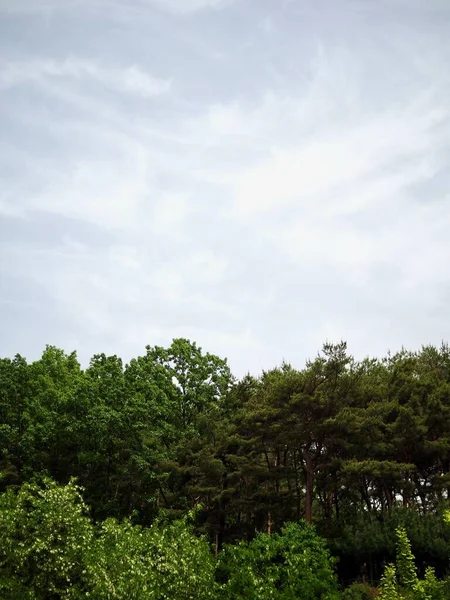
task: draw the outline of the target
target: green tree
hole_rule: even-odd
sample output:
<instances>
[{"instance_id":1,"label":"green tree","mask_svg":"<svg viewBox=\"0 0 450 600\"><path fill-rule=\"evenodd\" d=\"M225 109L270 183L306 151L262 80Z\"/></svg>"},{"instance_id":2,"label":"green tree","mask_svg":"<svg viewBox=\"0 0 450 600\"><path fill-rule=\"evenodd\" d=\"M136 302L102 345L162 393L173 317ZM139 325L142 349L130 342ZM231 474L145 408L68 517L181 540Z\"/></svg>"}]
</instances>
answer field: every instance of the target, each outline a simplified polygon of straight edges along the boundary
<instances>
[{"instance_id":1,"label":"green tree","mask_svg":"<svg viewBox=\"0 0 450 600\"><path fill-rule=\"evenodd\" d=\"M223 584L222 597L227 600L278 600L336 600L339 596L337 589L337 582L333 569L333 562L323 540L317 535L313 526L303 521L286 525L280 534L260 534L251 542L241 542L234 546L226 546L219 556L218 577Z\"/></svg>"},{"instance_id":2,"label":"green tree","mask_svg":"<svg viewBox=\"0 0 450 600\"><path fill-rule=\"evenodd\" d=\"M399 600L400 598L398 591L396 576L396 570L394 564L389 564L386 568L382 577L380 586L381 590L380 596L380 600Z\"/></svg>"},{"instance_id":3,"label":"green tree","mask_svg":"<svg viewBox=\"0 0 450 600\"><path fill-rule=\"evenodd\" d=\"M16 494L11 490L0 496L0 596L6 600L19 600L19 598L32 598L37 600L53 598L61 598L74 599L79 598L83 590L84 555L93 542L93 528L80 492L80 488L72 481L65 486L58 486L53 480L45 479L42 486L26 482Z\"/></svg>"},{"instance_id":4,"label":"green tree","mask_svg":"<svg viewBox=\"0 0 450 600\"><path fill-rule=\"evenodd\" d=\"M206 413L219 411L231 386L233 379L227 361L209 353L205 353L194 343L186 339L174 339L169 348L165 349L157 346L153 347L147 346L147 358L164 367L173 386L171 392L167 395L171 403L172 417L179 430L185 434L198 430L200 417Z\"/></svg>"},{"instance_id":5,"label":"green tree","mask_svg":"<svg viewBox=\"0 0 450 600\"><path fill-rule=\"evenodd\" d=\"M156 524L147 530L133 525L128 521L118 522L113 519L107 519L100 527L97 539L87 557L87 576L91 589L91 596L100 600L121 600L125 598L132 600L162 600L166 598L173 600L207 600L215 598L214 563L208 544L204 540L196 538L186 520L164 525Z\"/></svg>"},{"instance_id":6,"label":"green tree","mask_svg":"<svg viewBox=\"0 0 450 600\"><path fill-rule=\"evenodd\" d=\"M400 527L396 529L397 541L397 558L396 560L398 576L400 584L408 591L413 591L417 586L418 580L416 568L414 561L414 557L411 550L411 545L405 530Z\"/></svg>"},{"instance_id":7,"label":"green tree","mask_svg":"<svg viewBox=\"0 0 450 600\"><path fill-rule=\"evenodd\" d=\"M153 496L157 505L174 511L176 517L193 507L198 501L198 495L192 496L189 484L191 478L190 467L190 455L200 443L207 445L215 426L227 409L226 399L234 381L226 361L209 353L205 353L196 344L184 339L175 339L169 348L147 346L145 356L132 360L125 371L129 386L135 396L141 398L143 405L147 406L149 416L147 428L143 428L141 433L146 452L142 454L142 463L148 465L147 473L152 473L155 490Z\"/></svg>"},{"instance_id":8,"label":"green tree","mask_svg":"<svg viewBox=\"0 0 450 600\"><path fill-rule=\"evenodd\" d=\"M27 425L27 398L29 386L30 370L26 360L17 354L13 359L0 359L0 470L2 477L0 484L0 490L6 489L6 486L19 484L23 476L23 472L27 465L29 458L27 451L23 444L23 435Z\"/></svg>"},{"instance_id":9,"label":"green tree","mask_svg":"<svg viewBox=\"0 0 450 600\"><path fill-rule=\"evenodd\" d=\"M407 600L445 600L444 582L437 580L433 567L427 567L424 579L420 580L417 575L414 556L411 550L411 545L405 530L400 527L396 529L397 543L396 566L390 564L386 568L381 581L381 596L382 600L395 600L399 598L404 598Z\"/></svg>"}]
</instances>

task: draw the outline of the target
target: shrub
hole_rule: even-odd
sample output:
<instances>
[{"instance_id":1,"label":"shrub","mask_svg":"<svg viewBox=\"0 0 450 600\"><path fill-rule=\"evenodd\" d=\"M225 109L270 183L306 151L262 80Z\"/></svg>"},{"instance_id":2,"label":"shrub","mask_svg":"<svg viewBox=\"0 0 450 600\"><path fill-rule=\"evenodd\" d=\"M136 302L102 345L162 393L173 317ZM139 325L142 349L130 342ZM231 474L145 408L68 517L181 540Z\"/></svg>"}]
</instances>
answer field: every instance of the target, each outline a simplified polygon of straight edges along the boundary
<instances>
[{"instance_id":1,"label":"shrub","mask_svg":"<svg viewBox=\"0 0 450 600\"><path fill-rule=\"evenodd\" d=\"M250 543L242 542L234 546L227 546L219 556L218 571L218 579L223 583L222 597L227 600L334 600L339 598L336 576L333 569L334 561L330 556L323 539L318 536L313 526L303 522L291 523L284 528L281 533L272 535L260 534Z\"/></svg>"},{"instance_id":2,"label":"shrub","mask_svg":"<svg viewBox=\"0 0 450 600\"><path fill-rule=\"evenodd\" d=\"M379 590L368 585L363 583L354 583L345 589L342 595L342 600L373 600L379 596Z\"/></svg>"},{"instance_id":3,"label":"shrub","mask_svg":"<svg viewBox=\"0 0 450 600\"><path fill-rule=\"evenodd\" d=\"M128 519L120 523L113 519L106 520L96 530L87 515L87 508L82 499L80 489L73 481L62 487L47 478L42 485L24 484L17 494L11 491L0 496L0 599L5 600L36 600L51 599L80 600L85 597L100 600L211 600L216 599L216 586L214 576L214 560L207 543L194 535L186 519L162 526L158 523L147 529L132 525Z\"/></svg>"},{"instance_id":4,"label":"shrub","mask_svg":"<svg viewBox=\"0 0 450 600\"><path fill-rule=\"evenodd\" d=\"M59 486L50 479L45 479L42 486L30 483L23 485L17 494L10 491L0 496L0 595L2 599L48 598L53 597L72 599L80 597L84 564L84 554L91 545L93 538L93 527L87 515L87 508L84 503L78 486L72 480L67 486Z\"/></svg>"},{"instance_id":5,"label":"shrub","mask_svg":"<svg viewBox=\"0 0 450 600\"><path fill-rule=\"evenodd\" d=\"M157 524L148 529L134 526L128 521L119 523L113 519L108 519L102 525L97 539L87 560L87 570L90 586L93 592L91 597L100 600L162 600L168 598L172 600L211 600L215 598L214 561L207 543L194 535L185 520L162 527Z\"/></svg>"},{"instance_id":6,"label":"shrub","mask_svg":"<svg viewBox=\"0 0 450 600\"><path fill-rule=\"evenodd\" d=\"M405 530L402 528L397 528L396 532L397 538L397 545L396 568L393 564L387 566L381 582L381 600L396 600L401 598L405 598L409 600L446 600L445 583L441 580L437 580L433 567L427 567L423 581L418 578L416 568L414 562L414 556L411 550L410 542Z\"/></svg>"}]
</instances>

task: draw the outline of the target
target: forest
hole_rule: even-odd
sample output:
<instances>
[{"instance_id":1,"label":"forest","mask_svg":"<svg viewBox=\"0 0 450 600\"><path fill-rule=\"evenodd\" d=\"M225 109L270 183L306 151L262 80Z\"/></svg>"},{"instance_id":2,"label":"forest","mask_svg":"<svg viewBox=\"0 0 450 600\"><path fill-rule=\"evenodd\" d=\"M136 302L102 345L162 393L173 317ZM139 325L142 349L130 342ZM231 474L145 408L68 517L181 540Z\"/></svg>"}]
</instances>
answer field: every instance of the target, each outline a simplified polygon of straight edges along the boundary
<instances>
[{"instance_id":1,"label":"forest","mask_svg":"<svg viewBox=\"0 0 450 600\"><path fill-rule=\"evenodd\" d=\"M299 369L285 363L258 376L233 377L226 360L202 350L195 342L176 338L169 347L147 346L144 354L125 363L117 356L95 355L84 369L75 354L48 345L40 359L31 363L21 356L0 359L0 597L4 600L65 598L69 599L272 600L444 600L450 597L450 346L425 346L419 351L404 350L381 358L354 359L344 343L325 343L318 355Z\"/></svg>"}]
</instances>

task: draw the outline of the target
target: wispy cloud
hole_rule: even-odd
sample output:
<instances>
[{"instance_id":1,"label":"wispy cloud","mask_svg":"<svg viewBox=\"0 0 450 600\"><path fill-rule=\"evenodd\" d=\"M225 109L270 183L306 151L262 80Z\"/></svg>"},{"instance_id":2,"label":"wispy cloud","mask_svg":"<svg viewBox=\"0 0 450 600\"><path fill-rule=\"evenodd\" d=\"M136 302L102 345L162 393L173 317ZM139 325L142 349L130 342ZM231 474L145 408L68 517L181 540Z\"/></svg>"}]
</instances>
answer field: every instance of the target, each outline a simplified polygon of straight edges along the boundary
<instances>
[{"instance_id":1,"label":"wispy cloud","mask_svg":"<svg viewBox=\"0 0 450 600\"><path fill-rule=\"evenodd\" d=\"M450 145L449 76L450 45L434 15L446 7L432 0L433 9L406 11L401 1L381 4L343 0L339 10L328 4L244 0L232 3L199 0L107 0L54 2L15 0L6 19L24 32L22 49L6 42L0 67L1 115L5 125L0 142L0 252L10 258L0 266L9 294L22 318L5 318L7 330L0 338L6 353L22 338L41 348L48 340L65 346L74 339L86 356L97 349L132 355L149 343L167 343L172 335L190 336L209 349L229 356L238 373L272 366L283 358L296 361L314 353L324 339L346 338L356 353L373 352L450 337L450 321L446 313L450 291L445 260L450 251L449 170ZM31 297L44 315L39 334L31 322L36 313L21 307ZM47 10L52 17L36 29L36 15ZM99 21L97 8L109 6Z\"/></svg>"},{"instance_id":2,"label":"wispy cloud","mask_svg":"<svg viewBox=\"0 0 450 600\"><path fill-rule=\"evenodd\" d=\"M282 211L294 206L301 212L307 211L318 216L349 215L373 203L379 207L387 196L392 196L386 188L389 181L393 186L393 191L397 192L399 184L406 186L433 175L440 165L440 148L448 142L442 135L442 126L448 126L448 115L446 108L423 102L419 100L408 107L373 115L365 113L364 122L346 123L344 127L335 126L332 131L319 128L297 145L290 149L281 148L273 151L271 157L242 175L239 179L236 192L235 211L240 214L268 211ZM392 169L400 170L400 177L392 177ZM361 196L357 198L353 190L362 191ZM373 185L377 193L370 191ZM381 186L383 193L376 189Z\"/></svg>"},{"instance_id":3,"label":"wispy cloud","mask_svg":"<svg viewBox=\"0 0 450 600\"><path fill-rule=\"evenodd\" d=\"M58 12L65 12L84 8L97 9L112 9L128 11L156 8L176 14L186 14L200 10L210 8L217 9L224 8L239 0L14 0L14 2L9 2L6 0L0 4L0 12L12 14L36 14L47 15Z\"/></svg>"},{"instance_id":4,"label":"wispy cloud","mask_svg":"<svg viewBox=\"0 0 450 600\"><path fill-rule=\"evenodd\" d=\"M8 61L4 60L0 62L0 89L7 89L26 84L41 83L47 79L65 79L79 81L85 79L91 80L111 90L122 93L134 94L147 98L166 93L170 88L170 81L154 77L135 65L125 68L104 67L94 62L73 58L69 58L63 61L48 59L20 61Z\"/></svg>"}]
</instances>

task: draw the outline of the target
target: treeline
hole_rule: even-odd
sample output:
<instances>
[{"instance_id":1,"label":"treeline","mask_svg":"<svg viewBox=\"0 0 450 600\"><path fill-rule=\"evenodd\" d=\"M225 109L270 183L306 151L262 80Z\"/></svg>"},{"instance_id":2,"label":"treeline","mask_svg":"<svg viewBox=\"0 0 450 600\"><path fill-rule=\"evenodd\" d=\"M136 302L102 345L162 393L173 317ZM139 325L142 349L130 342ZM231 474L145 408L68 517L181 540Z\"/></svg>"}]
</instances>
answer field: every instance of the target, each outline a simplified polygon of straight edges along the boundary
<instances>
[{"instance_id":1,"label":"treeline","mask_svg":"<svg viewBox=\"0 0 450 600\"><path fill-rule=\"evenodd\" d=\"M169 348L147 347L145 354L124 365L118 356L95 355L86 369L82 369L76 356L48 346L41 359L30 364L21 356L0 360L0 492L19 487L41 473L64 485L74 476L82 487L94 521L131 517L133 524L149 527L157 518L180 519L196 506L195 532L204 534L218 553L223 545L245 540L249 542L259 533L277 534L285 524L303 518L314 523L337 558L340 581L379 580L385 563L395 558L395 526L402 525L408 532L420 571L431 564L441 576L446 572L450 550L450 535L441 515L450 498L450 348L425 347L419 352L404 351L383 358L358 361L348 354L346 344L325 344L320 354L299 370L285 364L254 378L233 379L226 361L203 351L188 340L176 339Z\"/></svg>"},{"instance_id":2,"label":"treeline","mask_svg":"<svg viewBox=\"0 0 450 600\"><path fill-rule=\"evenodd\" d=\"M227 547L214 557L206 540L194 535L191 522L196 513L188 513L182 520L172 521L160 518L147 528L134 525L127 519L120 521L110 518L93 525L78 487L71 481L65 486L59 486L51 480L44 480L40 484L24 484L16 494L11 490L0 496L0 597L4 600L94 599L102 600L341 600L333 565L324 541L306 521L287 525L278 535L259 534L254 540ZM442 584L431 600L445 600L444 589Z\"/></svg>"}]
</instances>

